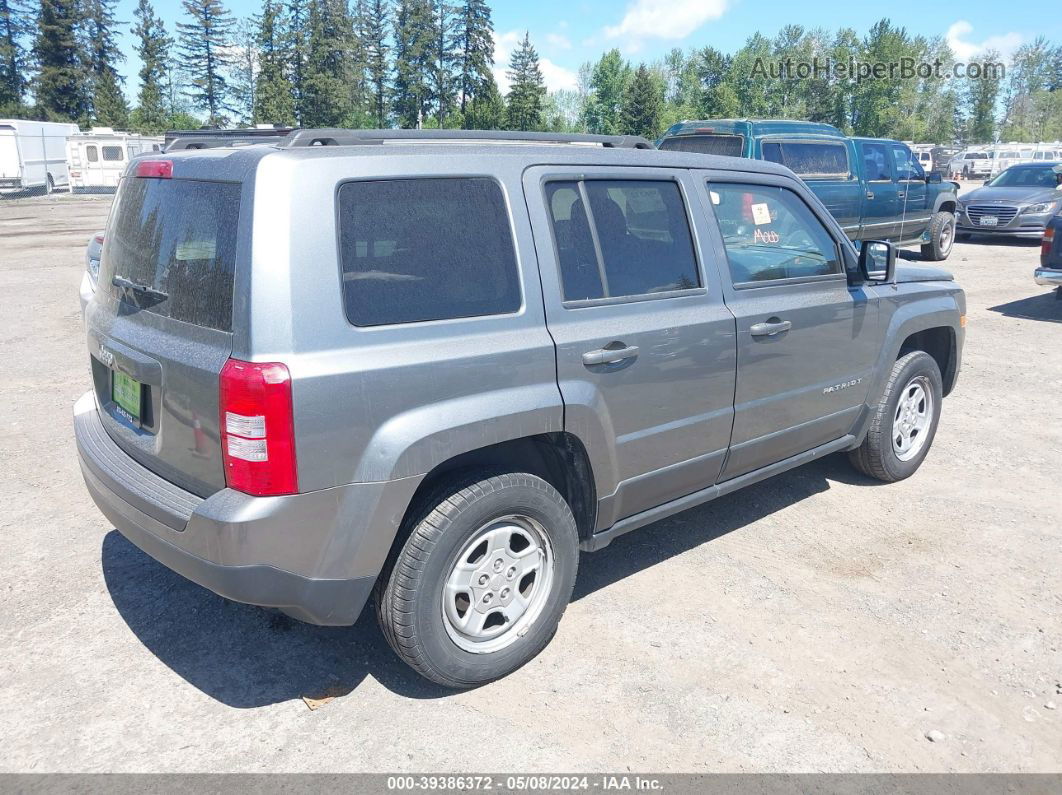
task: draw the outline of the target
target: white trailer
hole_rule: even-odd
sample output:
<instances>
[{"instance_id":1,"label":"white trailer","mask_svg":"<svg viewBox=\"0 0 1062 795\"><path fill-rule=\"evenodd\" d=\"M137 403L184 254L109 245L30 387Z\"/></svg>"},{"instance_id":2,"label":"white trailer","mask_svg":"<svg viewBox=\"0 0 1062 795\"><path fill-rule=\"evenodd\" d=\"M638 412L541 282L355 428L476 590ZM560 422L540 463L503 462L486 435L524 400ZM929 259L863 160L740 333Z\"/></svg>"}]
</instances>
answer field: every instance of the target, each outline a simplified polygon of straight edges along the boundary
<instances>
[{"instance_id":1,"label":"white trailer","mask_svg":"<svg viewBox=\"0 0 1062 795\"><path fill-rule=\"evenodd\" d=\"M73 135L68 138L66 155L69 168L71 189L75 191L88 189L93 190L116 188L129 160L142 153L162 151L163 138L115 131L110 128L93 128L90 132Z\"/></svg>"},{"instance_id":2,"label":"white trailer","mask_svg":"<svg viewBox=\"0 0 1062 795\"><path fill-rule=\"evenodd\" d=\"M40 188L49 193L56 188L69 186L69 177L66 157L66 143L68 136L77 133L79 128L76 124L33 121L14 119L0 119L0 193L8 193L34 188Z\"/></svg>"}]
</instances>

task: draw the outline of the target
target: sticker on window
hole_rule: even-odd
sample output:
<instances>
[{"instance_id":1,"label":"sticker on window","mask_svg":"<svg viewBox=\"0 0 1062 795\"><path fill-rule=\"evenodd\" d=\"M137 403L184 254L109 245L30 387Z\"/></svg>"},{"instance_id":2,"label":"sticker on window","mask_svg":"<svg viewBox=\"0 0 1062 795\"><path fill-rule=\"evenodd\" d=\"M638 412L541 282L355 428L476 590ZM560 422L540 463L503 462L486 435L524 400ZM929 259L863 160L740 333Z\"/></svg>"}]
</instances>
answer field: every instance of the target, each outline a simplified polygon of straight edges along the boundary
<instances>
[{"instance_id":1,"label":"sticker on window","mask_svg":"<svg viewBox=\"0 0 1062 795\"><path fill-rule=\"evenodd\" d=\"M771 216L769 208L766 203L752 203L751 208L754 223L757 225L769 224L771 221Z\"/></svg>"}]
</instances>

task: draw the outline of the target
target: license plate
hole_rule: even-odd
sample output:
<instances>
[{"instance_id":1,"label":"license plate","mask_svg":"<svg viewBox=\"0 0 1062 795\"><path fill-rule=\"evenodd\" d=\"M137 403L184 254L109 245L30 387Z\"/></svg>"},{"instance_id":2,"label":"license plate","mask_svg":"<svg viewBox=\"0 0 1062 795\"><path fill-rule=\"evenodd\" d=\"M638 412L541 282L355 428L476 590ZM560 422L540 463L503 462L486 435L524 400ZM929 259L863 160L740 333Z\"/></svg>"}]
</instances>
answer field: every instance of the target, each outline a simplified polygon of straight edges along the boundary
<instances>
[{"instance_id":1,"label":"license plate","mask_svg":"<svg viewBox=\"0 0 1062 795\"><path fill-rule=\"evenodd\" d=\"M126 419L139 426L141 413L142 395L141 383L121 372L113 371L112 397L119 411Z\"/></svg>"},{"instance_id":2,"label":"license plate","mask_svg":"<svg viewBox=\"0 0 1062 795\"><path fill-rule=\"evenodd\" d=\"M988 215L980 217L979 224L982 226L997 226L999 218L995 216Z\"/></svg>"}]
</instances>

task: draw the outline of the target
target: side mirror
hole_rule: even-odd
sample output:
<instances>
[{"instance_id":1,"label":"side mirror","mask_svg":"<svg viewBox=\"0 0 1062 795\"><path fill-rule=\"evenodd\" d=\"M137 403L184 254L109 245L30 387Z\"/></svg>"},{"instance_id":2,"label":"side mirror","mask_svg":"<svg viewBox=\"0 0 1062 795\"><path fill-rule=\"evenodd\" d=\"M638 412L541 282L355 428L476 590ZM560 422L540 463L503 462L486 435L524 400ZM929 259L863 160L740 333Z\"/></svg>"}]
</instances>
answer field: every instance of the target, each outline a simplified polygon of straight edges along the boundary
<instances>
[{"instance_id":1,"label":"side mirror","mask_svg":"<svg viewBox=\"0 0 1062 795\"><path fill-rule=\"evenodd\" d=\"M926 182L930 184L938 184L942 182L942 176L940 172L935 171L926 175Z\"/></svg>"},{"instance_id":2,"label":"side mirror","mask_svg":"<svg viewBox=\"0 0 1062 795\"><path fill-rule=\"evenodd\" d=\"M885 241L866 240L862 242L859 257L859 268L866 280L875 283L887 283L893 281L895 274L897 250L893 244Z\"/></svg>"}]
</instances>

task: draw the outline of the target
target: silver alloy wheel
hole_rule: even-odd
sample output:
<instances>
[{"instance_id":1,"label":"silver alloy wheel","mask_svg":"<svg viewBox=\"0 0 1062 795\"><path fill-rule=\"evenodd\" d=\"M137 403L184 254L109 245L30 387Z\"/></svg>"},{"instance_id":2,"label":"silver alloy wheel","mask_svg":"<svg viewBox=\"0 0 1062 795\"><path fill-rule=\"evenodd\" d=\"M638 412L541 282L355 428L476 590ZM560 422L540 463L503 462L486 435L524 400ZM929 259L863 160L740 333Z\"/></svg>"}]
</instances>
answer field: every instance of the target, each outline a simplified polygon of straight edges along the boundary
<instances>
[{"instance_id":1,"label":"silver alloy wheel","mask_svg":"<svg viewBox=\"0 0 1062 795\"><path fill-rule=\"evenodd\" d=\"M924 447L929 437L930 426L933 420L933 396L928 378L923 375L917 375L904 387L895 411L892 432L892 440L893 450L899 460L908 461L918 455Z\"/></svg>"},{"instance_id":2,"label":"silver alloy wheel","mask_svg":"<svg viewBox=\"0 0 1062 795\"><path fill-rule=\"evenodd\" d=\"M443 621L448 635L457 646L472 653L492 653L505 648L523 636L542 612L550 593L554 571L554 553L548 536L540 523L528 516L515 514L492 520L477 530L456 558L443 586Z\"/></svg>"},{"instance_id":3,"label":"silver alloy wheel","mask_svg":"<svg viewBox=\"0 0 1062 795\"><path fill-rule=\"evenodd\" d=\"M947 255L950 251L954 241L954 220L945 220L938 238L938 246L941 253Z\"/></svg>"}]
</instances>

